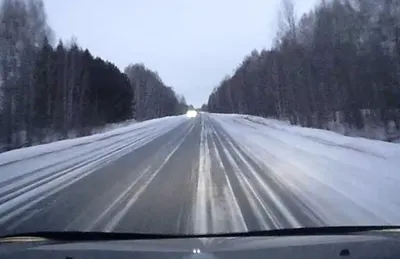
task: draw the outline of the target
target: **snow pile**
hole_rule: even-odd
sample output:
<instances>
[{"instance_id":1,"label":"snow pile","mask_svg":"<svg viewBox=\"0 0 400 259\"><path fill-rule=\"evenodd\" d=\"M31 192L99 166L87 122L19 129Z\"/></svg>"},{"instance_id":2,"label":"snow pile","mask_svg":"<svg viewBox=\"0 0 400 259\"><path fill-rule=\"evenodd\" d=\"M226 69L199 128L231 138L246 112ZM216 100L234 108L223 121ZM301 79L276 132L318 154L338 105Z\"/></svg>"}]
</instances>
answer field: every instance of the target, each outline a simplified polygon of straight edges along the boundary
<instances>
[{"instance_id":1,"label":"snow pile","mask_svg":"<svg viewBox=\"0 0 400 259\"><path fill-rule=\"evenodd\" d=\"M400 198L398 186L400 185L400 145L379 141L348 137L329 131L291 126L284 122L251 116L239 115L219 115L211 115L213 119L219 123L226 132L234 138L242 150L263 167L269 169L265 173L274 178L294 194L322 219L326 224L333 225L395 224L400 224Z\"/></svg>"}]
</instances>

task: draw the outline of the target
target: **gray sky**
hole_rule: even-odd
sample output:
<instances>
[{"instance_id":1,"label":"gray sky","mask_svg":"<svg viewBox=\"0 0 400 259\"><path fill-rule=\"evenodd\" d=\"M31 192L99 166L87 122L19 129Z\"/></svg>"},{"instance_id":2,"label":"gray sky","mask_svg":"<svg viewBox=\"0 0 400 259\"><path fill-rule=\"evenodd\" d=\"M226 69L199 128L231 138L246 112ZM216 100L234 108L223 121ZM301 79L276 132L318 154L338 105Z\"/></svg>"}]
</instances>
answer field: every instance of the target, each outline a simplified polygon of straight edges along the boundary
<instances>
[{"instance_id":1,"label":"gray sky","mask_svg":"<svg viewBox=\"0 0 400 259\"><path fill-rule=\"evenodd\" d=\"M50 24L58 37L67 40L74 36L81 47L89 49L93 55L106 59L116 64L122 71L129 63L143 63L149 68L158 72L166 85L173 86L176 92L184 95L188 103L199 106L206 101L213 87L217 85L225 75L230 74L251 50L270 47L276 32L278 15L281 4L281 0L111 0L44 0ZM294 0L298 15L308 10L314 6L317 0Z\"/></svg>"}]
</instances>

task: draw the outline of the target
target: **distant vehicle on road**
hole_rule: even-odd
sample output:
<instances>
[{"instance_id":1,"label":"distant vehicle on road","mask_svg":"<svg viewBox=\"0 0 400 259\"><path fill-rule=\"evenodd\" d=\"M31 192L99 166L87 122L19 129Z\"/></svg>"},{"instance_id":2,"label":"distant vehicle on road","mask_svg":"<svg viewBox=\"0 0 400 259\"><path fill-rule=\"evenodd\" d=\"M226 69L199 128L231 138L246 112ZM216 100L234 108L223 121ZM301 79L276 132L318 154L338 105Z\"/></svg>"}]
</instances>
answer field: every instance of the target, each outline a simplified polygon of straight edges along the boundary
<instances>
[{"instance_id":1,"label":"distant vehicle on road","mask_svg":"<svg viewBox=\"0 0 400 259\"><path fill-rule=\"evenodd\" d=\"M187 114L187 117L191 118L195 118L197 115L197 111L195 110L188 110L186 116Z\"/></svg>"}]
</instances>

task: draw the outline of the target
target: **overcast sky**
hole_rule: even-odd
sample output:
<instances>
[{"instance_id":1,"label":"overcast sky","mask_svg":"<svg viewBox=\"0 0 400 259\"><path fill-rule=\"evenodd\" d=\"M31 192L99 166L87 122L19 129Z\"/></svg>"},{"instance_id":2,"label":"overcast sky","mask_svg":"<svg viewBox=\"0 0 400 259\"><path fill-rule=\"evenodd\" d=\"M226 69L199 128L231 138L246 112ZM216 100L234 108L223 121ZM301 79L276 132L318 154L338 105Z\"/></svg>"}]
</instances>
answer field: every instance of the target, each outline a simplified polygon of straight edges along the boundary
<instances>
[{"instance_id":1,"label":"overcast sky","mask_svg":"<svg viewBox=\"0 0 400 259\"><path fill-rule=\"evenodd\" d=\"M89 49L93 55L109 60L118 66L122 71L129 63L143 63L149 68L158 72L165 84L174 87L175 91L185 96L188 103L197 107L206 102L211 91L221 80L226 75L231 74L245 56L255 49L269 48L276 33L278 15L281 5L279 0L92 0L44 0L49 22L57 37L67 40L74 36L81 47ZM318 0L294 0L298 15L311 9Z\"/></svg>"}]
</instances>

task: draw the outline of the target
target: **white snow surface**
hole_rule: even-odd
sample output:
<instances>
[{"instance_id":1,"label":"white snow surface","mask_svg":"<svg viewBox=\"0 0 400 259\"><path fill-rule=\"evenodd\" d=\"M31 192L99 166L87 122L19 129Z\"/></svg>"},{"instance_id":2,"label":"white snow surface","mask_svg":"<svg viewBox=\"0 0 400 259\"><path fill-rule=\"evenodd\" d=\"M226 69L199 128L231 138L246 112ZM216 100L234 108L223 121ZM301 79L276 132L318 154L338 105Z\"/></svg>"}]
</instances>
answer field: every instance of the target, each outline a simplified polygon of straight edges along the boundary
<instances>
[{"instance_id":1,"label":"white snow surface","mask_svg":"<svg viewBox=\"0 0 400 259\"><path fill-rule=\"evenodd\" d=\"M297 198L303 202L328 225L357 225L400 224L400 219L400 152L400 145L386 142L359 138L348 137L329 131L292 126L284 122L247 115L223 114L211 114L212 119L219 123L222 127L253 160L269 169L266 173L295 194Z\"/></svg>"}]
</instances>

